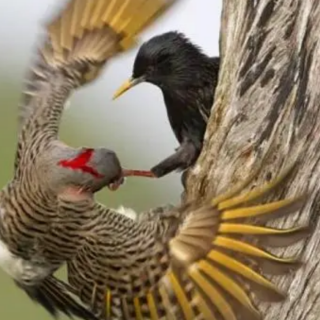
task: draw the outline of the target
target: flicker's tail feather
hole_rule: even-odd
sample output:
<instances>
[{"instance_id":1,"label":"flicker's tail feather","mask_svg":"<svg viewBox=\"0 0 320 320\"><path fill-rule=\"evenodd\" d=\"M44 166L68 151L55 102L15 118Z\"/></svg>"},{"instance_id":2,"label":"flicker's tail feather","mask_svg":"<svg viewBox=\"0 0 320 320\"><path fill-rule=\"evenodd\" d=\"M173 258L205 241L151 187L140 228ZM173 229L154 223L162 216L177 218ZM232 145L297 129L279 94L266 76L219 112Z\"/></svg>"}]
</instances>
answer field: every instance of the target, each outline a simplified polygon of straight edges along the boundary
<instances>
[{"instance_id":1,"label":"flicker's tail feather","mask_svg":"<svg viewBox=\"0 0 320 320\"><path fill-rule=\"evenodd\" d=\"M17 285L22 288L31 299L40 304L53 316L57 318L60 312L71 318L75 316L81 319L88 320L98 320L91 312L74 300L74 299L71 295L71 290L69 290L69 286L58 279L53 277L49 277L42 283L38 286L30 287L22 287L18 282Z\"/></svg>"}]
</instances>

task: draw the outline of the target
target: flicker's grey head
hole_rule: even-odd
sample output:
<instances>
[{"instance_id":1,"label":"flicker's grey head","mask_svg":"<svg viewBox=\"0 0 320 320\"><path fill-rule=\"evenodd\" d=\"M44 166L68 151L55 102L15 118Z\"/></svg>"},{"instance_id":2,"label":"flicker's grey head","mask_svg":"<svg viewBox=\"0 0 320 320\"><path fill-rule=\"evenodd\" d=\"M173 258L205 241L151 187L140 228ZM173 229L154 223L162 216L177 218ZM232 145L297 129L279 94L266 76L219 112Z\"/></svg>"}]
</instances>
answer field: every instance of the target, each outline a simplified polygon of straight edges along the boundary
<instances>
[{"instance_id":1,"label":"flicker's grey head","mask_svg":"<svg viewBox=\"0 0 320 320\"><path fill-rule=\"evenodd\" d=\"M52 148L46 157L48 159L42 159L38 174L41 181L53 192L58 194L62 192L65 188L74 187L94 193L105 187L111 187L115 185L120 185L123 181L123 171L119 159L114 151L104 148L80 148L76 149L63 145L57 145Z\"/></svg>"}]
</instances>

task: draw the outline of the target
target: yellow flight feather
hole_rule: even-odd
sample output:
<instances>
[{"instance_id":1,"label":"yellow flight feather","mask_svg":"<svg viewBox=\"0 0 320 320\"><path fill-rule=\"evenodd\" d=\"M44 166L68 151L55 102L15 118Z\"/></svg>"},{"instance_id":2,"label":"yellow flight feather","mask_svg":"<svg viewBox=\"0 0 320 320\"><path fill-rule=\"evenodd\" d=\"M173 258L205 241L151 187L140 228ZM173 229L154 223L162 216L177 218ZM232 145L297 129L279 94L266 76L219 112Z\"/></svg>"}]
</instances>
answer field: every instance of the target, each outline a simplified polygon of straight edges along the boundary
<instances>
[{"instance_id":1,"label":"yellow flight feather","mask_svg":"<svg viewBox=\"0 0 320 320\"><path fill-rule=\"evenodd\" d=\"M210 277L226 291L248 309L249 313L250 312L258 318L259 315L245 291L238 283L221 271L215 266L210 264L206 261L200 261L199 266L200 270L201 270Z\"/></svg>"},{"instance_id":2,"label":"yellow flight feather","mask_svg":"<svg viewBox=\"0 0 320 320\"><path fill-rule=\"evenodd\" d=\"M39 103L37 98L47 96L51 91L47 88L52 88L60 84L62 88L67 84L71 91L96 79L100 74L108 60L121 52L128 50L136 41L136 37L152 23L173 4L180 0L69 0L54 16L49 19L45 26L45 41L40 46L37 52L36 60L26 78L26 84L20 108L19 123L19 130L24 126L25 120L29 118ZM14 166L18 167L21 150ZM66 93L61 91L61 96Z\"/></svg>"},{"instance_id":3,"label":"yellow flight feather","mask_svg":"<svg viewBox=\"0 0 320 320\"><path fill-rule=\"evenodd\" d=\"M111 316L111 292L108 288L107 290L106 297L106 314L108 320Z\"/></svg>"},{"instance_id":4,"label":"yellow flight feather","mask_svg":"<svg viewBox=\"0 0 320 320\"><path fill-rule=\"evenodd\" d=\"M294 161L291 165L287 167L284 171L271 181L245 194L236 196L232 198L222 201L218 204L218 208L221 210L234 207L235 206L241 204L245 204L245 203L256 199L266 194L277 187L293 170L296 166L297 162ZM215 198L212 202L216 202Z\"/></svg>"},{"instance_id":5,"label":"yellow flight feather","mask_svg":"<svg viewBox=\"0 0 320 320\"><path fill-rule=\"evenodd\" d=\"M163 252L164 269L157 266L145 264L148 283L144 285L134 293L121 299L125 302L121 308L125 319L135 319L164 320L192 320L197 319L214 320L218 319L229 320L247 319L252 320L261 320L261 316L252 299L252 295L263 301L272 302L279 302L285 299L288 294L265 276L287 274L301 266L301 261L296 257L280 257L269 252L261 244L277 247L291 245L308 236L313 229L308 226L296 226L286 229L278 229L252 222L252 218L261 218L268 220L288 215L302 208L306 199L305 195L267 203L250 206L247 202L255 200L274 190L288 175L294 167L293 165L267 184L240 195L241 190L239 186L228 192L228 196L218 196L211 202L198 206L187 206L180 209L185 216L181 220L181 225L177 235L169 241L169 253ZM242 185L248 185L248 178Z\"/></svg>"},{"instance_id":6,"label":"yellow flight feather","mask_svg":"<svg viewBox=\"0 0 320 320\"><path fill-rule=\"evenodd\" d=\"M206 279L195 266L190 268L189 267L188 273L190 277L203 291L208 299L214 301L218 310L225 320L237 320L235 314L230 305L220 292L213 286Z\"/></svg>"},{"instance_id":7,"label":"yellow flight feather","mask_svg":"<svg viewBox=\"0 0 320 320\"><path fill-rule=\"evenodd\" d=\"M136 317L137 320L143 320L142 312L141 311L141 307L139 299L139 297L135 297L134 300L134 305Z\"/></svg>"},{"instance_id":8,"label":"yellow flight feather","mask_svg":"<svg viewBox=\"0 0 320 320\"><path fill-rule=\"evenodd\" d=\"M84 83L91 81L98 75L103 64L112 56L121 51L126 50L135 43L137 34L146 28L174 3L179 0L92 0L88 1L82 0L70 0L62 11L52 19L47 25L48 37L48 41L41 51L46 51L42 55L46 60L47 63L59 68L75 68L77 62L85 61L87 64L91 63L91 68L98 69L83 78Z\"/></svg>"},{"instance_id":9,"label":"yellow flight feather","mask_svg":"<svg viewBox=\"0 0 320 320\"><path fill-rule=\"evenodd\" d=\"M228 270L232 271L253 282L261 286L270 296L270 301L277 301L282 300L286 297L285 293L278 289L274 284L264 277L257 272L252 269L241 262L231 257L224 253L220 252L216 250L212 250L208 256L209 261L212 261L219 264Z\"/></svg>"},{"instance_id":10,"label":"yellow flight feather","mask_svg":"<svg viewBox=\"0 0 320 320\"><path fill-rule=\"evenodd\" d=\"M192 320L196 317L192 309L184 291L179 282L176 276L173 272L168 272L168 277L172 285L172 287L183 312L186 320Z\"/></svg>"},{"instance_id":11,"label":"yellow flight feather","mask_svg":"<svg viewBox=\"0 0 320 320\"><path fill-rule=\"evenodd\" d=\"M273 180L261 187L256 188L242 195L237 195L241 190L238 185L236 193L232 190L228 192L231 198L219 196L212 201L212 207L204 207L196 210L188 216L179 233L170 243L170 251L180 269L186 270L190 280L195 286L199 298L195 300L199 302L198 309L206 313L205 317L214 319L217 312L226 320L238 320L238 313L245 314L244 318L253 319L260 319L260 314L253 304L248 291L248 287L262 299L272 302L283 300L287 295L269 280L261 274L261 271L271 275L285 274L300 266L301 262L295 258L284 258L276 256L256 245L232 236L240 236L249 235L256 240L262 239L263 243L268 241L275 246L290 245L306 237L312 229L308 226L300 226L282 230L254 224L243 221L246 219L260 216L268 219L280 217L294 212L302 208L306 199L305 195L255 206L241 207L242 205L259 198L273 190L287 177L294 167L295 163ZM232 297L239 302L242 308L241 312L235 309L228 296ZM187 302L176 297L182 311L187 310L185 304L190 305L190 297ZM170 271L168 277L173 288L177 287L173 277L174 272ZM253 259L260 269L254 269L252 264L247 264L248 258ZM242 281L246 282L248 286L244 288ZM243 183L248 185L249 179ZM207 239L211 239L209 247ZM183 285L182 290L187 289ZM178 292L174 290L177 297ZM241 255L245 259L240 259Z\"/></svg>"},{"instance_id":12,"label":"yellow flight feather","mask_svg":"<svg viewBox=\"0 0 320 320\"><path fill-rule=\"evenodd\" d=\"M149 292L147 295L147 301L151 317L151 320L159 320L158 312L157 311L157 306L156 306L152 292Z\"/></svg>"}]
</instances>

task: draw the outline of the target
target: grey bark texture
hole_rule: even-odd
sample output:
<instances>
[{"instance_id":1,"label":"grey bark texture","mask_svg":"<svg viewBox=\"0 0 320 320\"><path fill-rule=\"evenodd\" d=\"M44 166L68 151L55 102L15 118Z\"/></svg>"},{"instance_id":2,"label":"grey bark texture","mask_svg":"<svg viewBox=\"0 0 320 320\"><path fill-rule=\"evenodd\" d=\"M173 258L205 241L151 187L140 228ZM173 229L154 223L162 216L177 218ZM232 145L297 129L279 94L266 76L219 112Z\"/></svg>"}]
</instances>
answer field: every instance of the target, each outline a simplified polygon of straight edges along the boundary
<instances>
[{"instance_id":1,"label":"grey bark texture","mask_svg":"<svg viewBox=\"0 0 320 320\"><path fill-rule=\"evenodd\" d=\"M320 207L320 41L320 0L224 0L221 19L220 50L222 61L218 87L216 91L215 100L208 126L203 150L194 168L190 173L187 182L186 196L188 200L217 195L243 180L259 166L264 157L263 169L247 189L273 178L299 155L302 159L296 170L285 184L270 195L267 200L294 196L309 191L310 197L303 210L285 219L278 219L271 224L280 228L309 222L315 227L315 231L309 239L285 250L274 251L280 255L290 256L302 253L302 257L306 263L298 272L271 279L288 292L288 298L284 303L270 304L257 302L265 320L318 320L320 316L320 229L319 225Z\"/></svg>"}]
</instances>

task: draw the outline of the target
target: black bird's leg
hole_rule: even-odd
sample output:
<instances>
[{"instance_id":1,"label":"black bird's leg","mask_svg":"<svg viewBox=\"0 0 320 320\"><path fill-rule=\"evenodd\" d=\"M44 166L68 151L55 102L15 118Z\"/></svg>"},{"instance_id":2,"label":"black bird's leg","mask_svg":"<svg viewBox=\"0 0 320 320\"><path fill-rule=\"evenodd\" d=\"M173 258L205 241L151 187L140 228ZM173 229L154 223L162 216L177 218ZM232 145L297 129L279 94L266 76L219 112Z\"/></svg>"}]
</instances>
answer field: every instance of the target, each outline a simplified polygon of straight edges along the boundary
<instances>
[{"instance_id":1,"label":"black bird's leg","mask_svg":"<svg viewBox=\"0 0 320 320\"><path fill-rule=\"evenodd\" d=\"M162 177L175 170L179 170L180 171L186 169L192 165L197 159L200 153L201 149L196 146L192 141L188 140L181 144L179 148L177 148L175 153L165 159L151 169L151 172L158 178Z\"/></svg>"}]
</instances>

